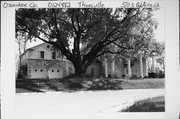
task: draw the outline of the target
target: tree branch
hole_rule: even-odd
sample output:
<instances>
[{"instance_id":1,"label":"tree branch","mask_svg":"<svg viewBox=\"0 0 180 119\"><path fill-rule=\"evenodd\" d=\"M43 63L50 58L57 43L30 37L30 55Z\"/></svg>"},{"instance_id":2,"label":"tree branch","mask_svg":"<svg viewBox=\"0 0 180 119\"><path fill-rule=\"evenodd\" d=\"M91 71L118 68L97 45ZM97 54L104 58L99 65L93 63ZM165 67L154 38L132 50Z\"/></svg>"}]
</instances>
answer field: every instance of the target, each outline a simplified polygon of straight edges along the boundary
<instances>
[{"instance_id":1,"label":"tree branch","mask_svg":"<svg viewBox=\"0 0 180 119\"><path fill-rule=\"evenodd\" d=\"M57 19L56 14L54 9L52 9L52 10L54 14L54 22L56 30L56 34L58 39L60 43L59 45L61 46L59 46L57 45L58 48L63 49L61 50L63 54L64 53L65 56L70 58L71 57L73 56L71 52L68 50L66 48L64 44L60 35L60 31L59 31L57 23Z\"/></svg>"},{"instance_id":2,"label":"tree branch","mask_svg":"<svg viewBox=\"0 0 180 119\"><path fill-rule=\"evenodd\" d=\"M73 28L75 31L76 34L78 31L75 26L74 21L74 14L71 14L71 21Z\"/></svg>"},{"instance_id":3,"label":"tree branch","mask_svg":"<svg viewBox=\"0 0 180 119\"><path fill-rule=\"evenodd\" d=\"M109 51L104 51L101 53L96 55L96 57L98 57L108 53L111 54L116 54L116 55L121 53L122 50L119 50L115 52L108 50Z\"/></svg>"}]
</instances>

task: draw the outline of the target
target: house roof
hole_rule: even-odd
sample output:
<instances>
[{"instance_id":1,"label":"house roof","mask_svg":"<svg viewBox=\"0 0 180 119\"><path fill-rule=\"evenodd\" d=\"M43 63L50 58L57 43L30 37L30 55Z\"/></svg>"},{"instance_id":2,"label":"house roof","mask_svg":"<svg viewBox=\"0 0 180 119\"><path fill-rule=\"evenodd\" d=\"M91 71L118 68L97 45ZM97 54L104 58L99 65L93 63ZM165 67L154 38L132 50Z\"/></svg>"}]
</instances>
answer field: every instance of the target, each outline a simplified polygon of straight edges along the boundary
<instances>
[{"instance_id":1,"label":"house roof","mask_svg":"<svg viewBox=\"0 0 180 119\"><path fill-rule=\"evenodd\" d=\"M30 48L29 48L26 50L30 49L34 49L44 44L48 44L49 43L43 43L39 44ZM49 44L49 45L50 45L51 44Z\"/></svg>"}]
</instances>

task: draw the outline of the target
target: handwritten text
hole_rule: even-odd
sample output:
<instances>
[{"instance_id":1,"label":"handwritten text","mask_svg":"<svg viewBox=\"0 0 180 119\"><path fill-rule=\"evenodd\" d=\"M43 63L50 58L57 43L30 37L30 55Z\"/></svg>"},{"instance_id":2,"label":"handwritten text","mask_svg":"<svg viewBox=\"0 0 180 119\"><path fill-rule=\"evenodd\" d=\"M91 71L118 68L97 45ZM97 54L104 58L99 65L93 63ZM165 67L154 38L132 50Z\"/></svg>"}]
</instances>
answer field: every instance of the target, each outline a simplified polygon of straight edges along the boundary
<instances>
[{"instance_id":1,"label":"handwritten text","mask_svg":"<svg viewBox=\"0 0 180 119\"><path fill-rule=\"evenodd\" d=\"M49 2L48 5L49 8L70 8L71 7L71 3L69 2Z\"/></svg>"},{"instance_id":2,"label":"handwritten text","mask_svg":"<svg viewBox=\"0 0 180 119\"><path fill-rule=\"evenodd\" d=\"M104 5L101 0L100 2L94 4L90 3L89 5L89 3L85 3L83 0L82 2L78 2L78 6L81 8L103 8L104 6Z\"/></svg>"},{"instance_id":3,"label":"handwritten text","mask_svg":"<svg viewBox=\"0 0 180 119\"><path fill-rule=\"evenodd\" d=\"M127 2L123 2L121 7L124 8L152 8L156 10L159 8L159 3L155 3L141 2L134 3L132 2L133 3Z\"/></svg>"},{"instance_id":4,"label":"handwritten text","mask_svg":"<svg viewBox=\"0 0 180 119\"><path fill-rule=\"evenodd\" d=\"M39 6L35 3L33 2L28 3L24 2L12 3L4 2L3 7L6 8L10 8L17 7L26 8L30 7L31 8L35 8Z\"/></svg>"}]
</instances>

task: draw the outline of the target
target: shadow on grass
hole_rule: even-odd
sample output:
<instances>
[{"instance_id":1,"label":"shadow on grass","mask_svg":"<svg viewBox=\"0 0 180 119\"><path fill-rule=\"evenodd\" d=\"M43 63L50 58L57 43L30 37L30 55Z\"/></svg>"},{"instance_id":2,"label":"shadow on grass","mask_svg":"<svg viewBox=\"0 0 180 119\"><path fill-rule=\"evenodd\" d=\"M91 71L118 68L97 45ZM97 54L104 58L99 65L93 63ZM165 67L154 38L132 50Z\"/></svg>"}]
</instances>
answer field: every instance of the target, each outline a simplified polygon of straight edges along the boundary
<instances>
[{"instance_id":1,"label":"shadow on grass","mask_svg":"<svg viewBox=\"0 0 180 119\"><path fill-rule=\"evenodd\" d=\"M119 112L165 112L165 101L164 96L159 96L161 97L157 97L150 99L142 100L134 103L132 106L128 107L125 109L124 109L121 111Z\"/></svg>"},{"instance_id":2,"label":"shadow on grass","mask_svg":"<svg viewBox=\"0 0 180 119\"><path fill-rule=\"evenodd\" d=\"M106 78L65 78L61 79L35 79L17 80L16 83L16 88L18 89L23 89L28 90L25 92L33 92L52 91L62 91L66 92L83 91L87 91L91 90L95 91L106 90L114 90L133 89L155 89L164 88L164 80L158 79L149 79L131 80L120 79ZM24 90L20 91L22 92Z\"/></svg>"},{"instance_id":3,"label":"shadow on grass","mask_svg":"<svg viewBox=\"0 0 180 119\"><path fill-rule=\"evenodd\" d=\"M26 92L44 92L42 91L41 91L39 86L31 80L18 80L20 81L16 81L16 88L18 88L22 90L26 90Z\"/></svg>"},{"instance_id":4,"label":"shadow on grass","mask_svg":"<svg viewBox=\"0 0 180 119\"><path fill-rule=\"evenodd\" d=\"M45 80L40 79L22 80L17 80L16 83L16 88L23 89L34 92L42 92L41 90L45 89L48 90L60 91L69 92L79 91L98 90L122 90L122 88L120 86L122 81L114 80L104 79L84 78L67 78L65 79L57 79Z\"/></svg>"},{"instance_id":5,"label":"shadow on grass","mask_svg":"<svg viewBox=\"0 0 180 119\"><path fill-rule=\"evenodd\" d=\"M45 91L41 91L41 85L40 87L37 83L36 84L34 80L19 80L17 81L16 82L16 88L18 88L22 90L26 90L26 92L43 92Z\"/></svg>"}]
</instances>

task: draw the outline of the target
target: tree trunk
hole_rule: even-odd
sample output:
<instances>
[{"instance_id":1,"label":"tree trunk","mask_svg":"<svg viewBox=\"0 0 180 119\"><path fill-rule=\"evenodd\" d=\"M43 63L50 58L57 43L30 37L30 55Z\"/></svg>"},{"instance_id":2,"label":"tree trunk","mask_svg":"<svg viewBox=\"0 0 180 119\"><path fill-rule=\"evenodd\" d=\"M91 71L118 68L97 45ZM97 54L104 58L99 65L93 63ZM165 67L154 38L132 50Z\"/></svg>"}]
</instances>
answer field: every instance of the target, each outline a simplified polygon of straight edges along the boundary
<instances>
[{"instance_id":1,"label":"tree trunk","mask_svg":"<svg viewBox=\"0 0 180 119\"><path fill-rule=\"evenodd\" d=\"M82 77L86 74L87 66L86 66L80 62L73 63L74 65L75 72L75 76L80 77Z\"/></svg>"}]
</instances>

